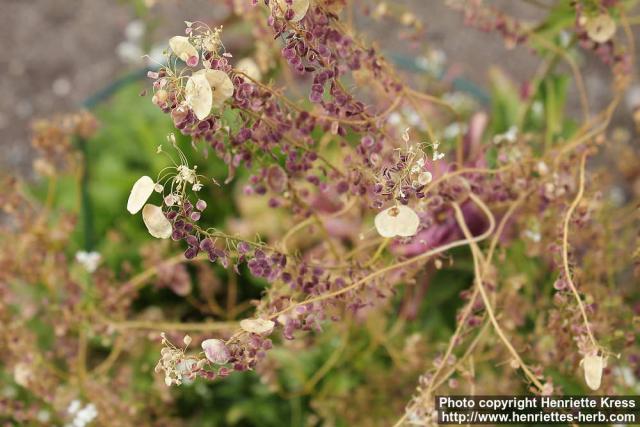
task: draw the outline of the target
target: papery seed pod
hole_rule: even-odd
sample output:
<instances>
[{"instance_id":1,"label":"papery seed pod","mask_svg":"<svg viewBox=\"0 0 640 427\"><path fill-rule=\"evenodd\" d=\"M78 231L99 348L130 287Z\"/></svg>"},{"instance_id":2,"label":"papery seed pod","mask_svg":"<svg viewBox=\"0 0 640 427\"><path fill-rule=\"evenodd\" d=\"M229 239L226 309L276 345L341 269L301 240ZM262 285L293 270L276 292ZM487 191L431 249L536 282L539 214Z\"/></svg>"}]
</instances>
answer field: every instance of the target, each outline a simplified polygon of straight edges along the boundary
<instances>
[{"instance_id":1,"label":"papery seed pod","mask_svg":"<svg viewBox=\"0 0 640 427\"><path fill-rule=\"evenodd\" d=\"M198 52L196 48L189 42L189 38L184 36L175 36L168 40L170 48L178 58L187 63L191 58L195 57L197 62L193 65L197 65Z\"/></svg>"},{"instance_id":2,"label":"papery seed pod","mask_svg":"<svg viewBox=\"0 0 640 427\"><path fill-rule=\"evenodd\" d=\"M432 181L432 175L430 172L426 171L421 173L418 176L418 181L419 185L423 186L427 184Z\"/></svg>"},{"instance_id":3,"label":"papery seed pod","mask_svg":"<svg viewBox=\"0 0 640 427\"><path fill-rule=\"evenodd\" d=\"M210 113L213 103L213 92L204 74L194 73L187 81L185 88L185 100L187 104L193 111L198 119L201 120L205 119Z\"/></svg>"},{"instance_id":4,"label":"papery seed pod","mask_svg":"<svg viewBox=\"0 0 640 427\"><path fill-rule=\"evenodd\" d=\"M217 339L208 339L202 342L201 346L208 360L216 364L225 364L229 361L230 355L229 349L223 340Z\"/></svg>"},{"instance_id":5,"label":"papery seed pod","mask_svg":"<svg viewBox=\"0 0 640 427\"><path fill-rule=\"evenodd\" d=\"M272 191L276 193L281 193L287 188L288 178L286 172L278 165L271 165L267 170L267 183Z\"/></svg>"},{"instance_id":6,"label":"papery seed pod","mask_svg":"<svg viewBox=\"0 0 640 427\"><path fill-rule=\"evenodd\" d=\"M420 222L418 215L410 208L406 206L400 205L391 207L377 214L374 221L376 229L382 237L390 238L398 236L403 237L407 237L415 235L419 226Z\"/></svg>"},{"instance_id":7,"label":"papery seed pod","mask_svg":"<svg viewBox=\"0 0 640 427\"><path fill-rule=\"evenodd\" d=\"M262 74L258 66L255 61L251 58L244 58L237 63L236 68L237 69L245 74L251 78L252 80L259 81L262 79Z\"/></svg>"},{"instance_id":8,"label":"papery seed pod","mask_svg":"<svg viewBox=\"0 0 640 427\"><path fill-rule=\"evenodd\" d=\"M604 13L592 18L588 18L585 27L589 38L598 43L604 43L612 38L616 31L616 24L609 14Z\"/></svg>"},{"instance_id":9,"label":"papery seed pod","mask_svg":"<svg viewBox=\"0 0 640 427\"><path fill-rule=\"evenodd\" d=\"M129 196L127 204L127 210L132 214L139 212L143 207L153 192L155 187L153 180L147 176L143 176L134 183Z\"/></svg>"},{"instance_id":10,"label":"papery seed pod","mask_svg":"<svg viewBox=\"0 0 640 427\"><path fill-rule=\"evenodd\" d=\"M261 335L269 335L273 330L275 325L274 321L263 319L257 318L259 319L244 319L240 322L240 326L244 331Z\"/></svg>"},{"instance_id":11,"label":"papery seed pod","mask_svg":"<svg viewBox=\"0 0 640 427\"><path fill-rule=\"evenodd\" d=\"M595 391L599 389L601 384L602 376L603 371L605 366L605 359L601 356L596 353L587 355L583 358L581 363L584 370L585 381L590 388Z\"/></svg>"},{"instance_id":12,"label":"papery seed pod","mask_svg":"<svg viewBox=\"0 0 640 427\"><path fill-rule=\"evenodd\" d=\"M143 220L150 234L154 237L164 239L169 238L172 234L172 226L171 224L160 207L152 204L146 204L142 210Z\"/></svg>"},{"instance_id":13,"label":"papery seed pod","mask_svg":"<svg viewBox=\"0 0 640 427\"><path fill-rule=\"evenodd\" d=\"M193 74L196 75L204 75L212 90L212 103L214 108L220 108L225 101L233 95L234 89L233 83L229 77L225 72L219 70L203 69Z\"/></svg>"}]
</instances>

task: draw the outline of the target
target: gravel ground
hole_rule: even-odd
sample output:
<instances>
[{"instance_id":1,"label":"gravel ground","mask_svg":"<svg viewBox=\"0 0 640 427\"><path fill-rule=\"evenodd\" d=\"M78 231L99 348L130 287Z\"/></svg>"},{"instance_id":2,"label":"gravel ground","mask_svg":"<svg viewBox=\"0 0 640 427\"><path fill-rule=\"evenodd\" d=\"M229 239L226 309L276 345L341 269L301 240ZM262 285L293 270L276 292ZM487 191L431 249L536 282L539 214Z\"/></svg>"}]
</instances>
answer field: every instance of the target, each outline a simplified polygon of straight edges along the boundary
<instances>
[{"instance_id":1,"label":"gravel ground","mask_svg":"<svg viewBox=\"0 0 640 427\"><path fill-rule=\"evenodd\" d=\"M75 109L86 98L134 66L122 60L122 55L140 56L128 41L136 37L137 27L129 24L135 19L134 8L129 2L85 0L0 0L0 46L6 54L0 58L0 130L3 136L0 141L3 154L0 158L0 171L28 171L32 154L29 145L29 123L32 119ZM507 51L500 37L465 28L460 15L444 6L444 0L398 0L397 3L406 5L425 22L427 31L425 42L446 52L449 65L454 67L466 78L480 85L486 84L488 66L496 64L518 79L523 80L533 75L538 59L524 48ZM206 19L225 16L228 12L216 0L159 0L148 18L158 29L145 39L147 47L163 40L169 35L180 30L183 19ZM584 67L585 79L595 107L606 104L609 81L608 72L594 60L588 60ZM380 25L369 29L370 38L384 41L384 47L395 52L412 53L405 43L399 39L392 26ZM541 10L524 2L509 0L495 0L491 2L516 16L530 18L540 16Z\"/></svg>"}]
</instances>

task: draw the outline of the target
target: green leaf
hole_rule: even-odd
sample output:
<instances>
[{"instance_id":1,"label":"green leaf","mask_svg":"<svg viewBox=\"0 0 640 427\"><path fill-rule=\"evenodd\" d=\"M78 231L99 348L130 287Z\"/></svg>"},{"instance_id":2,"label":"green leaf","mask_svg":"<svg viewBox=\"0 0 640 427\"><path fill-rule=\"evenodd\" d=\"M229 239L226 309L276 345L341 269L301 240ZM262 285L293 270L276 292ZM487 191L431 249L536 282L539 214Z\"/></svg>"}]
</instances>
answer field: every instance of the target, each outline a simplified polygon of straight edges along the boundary
<instances>
[{"instance_id":1,"label":"green leaf","mask_svg":"<svg viewBox=\"0 0 640 427\"><path fill-rule=\"evenodd\" d=\"M550 143L563 131L564 115L568 81L568 77L563 75L549 75L542 83L540 87L540 94L544 105L546 122L545 139L546 143Z\"/></svg>"}]
</instances>

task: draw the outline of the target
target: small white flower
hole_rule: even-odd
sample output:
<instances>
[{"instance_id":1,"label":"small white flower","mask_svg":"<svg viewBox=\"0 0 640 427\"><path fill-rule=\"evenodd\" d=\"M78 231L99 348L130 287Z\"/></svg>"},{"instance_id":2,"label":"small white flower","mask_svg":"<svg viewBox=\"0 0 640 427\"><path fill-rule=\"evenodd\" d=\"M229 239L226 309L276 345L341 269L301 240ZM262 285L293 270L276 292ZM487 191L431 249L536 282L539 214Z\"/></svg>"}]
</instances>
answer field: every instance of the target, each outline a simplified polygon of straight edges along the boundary
<instances>
[{"instance_id":1,"label":"small white flower","mask_svg":"<svg viewBox=\"0 0 640 427\"><path fill-rule=\"evenodd\" d=\"M128 40L119 44L116 48L116 53L121 60L126 63L131 64L137 64L141 62L143 58L144 53L137 41L132 41ZM55 87L54 90L55 93Z\"/></svg>"},{"instance_id":2,"label":"small white flower","mask_svg":"<svg viewBox=\"0 0 640 427\"><path fill-rule=\"evenodd\" d=\"M252 79L256 81L260 81L262 77L262 74L258 66L255 61L251 58L243 58L236 64L236 69L242 72L248 76Z\"/></svg>"},{"instance_id":3,"label":"small white flower","mask_svg":"<svg viewBox=\"0 0 640 427\"><path fill-rule=\"evenodd\" d=\"M144 34L146 29L143 21L136 19L127 24L125 28L125 37L130 40L134 40L137 41L141 39Z\"/></svg>"},{"instance_id":4,"label":"small white flower","mask_svg":"<svg viewBox=\"0 0 640 427\"><path fill-rule=\"evenodd\" d=\"M77 413L75 421L75 425L80 426L84 426L88 424L96 418L97 412L96 408L94 404L91 403L87 405Z\"/></svg>"},{"instance_id":5,"label":"small white flower","mask_svg":"<svg viewBox=\"0 0 640 427\"><path fill-rule=\"evenodd\" d=\"M390 125L398 125L402 120L402 116L397 112L393 112L390 114L389 115L387 120Z\"/></svg>"},{"instance_id":6,"label":"small white flower","mask_svg":"<svg viewBox=\"0 0 640 427\"><path fill-rule=\"evenodd\" d=\"M216 52L219 48L221 46L221 42L219 36L213 33L208 36L203 38L202 41L202 48L207 51L210 52ZM227 54L223 54L223 56L229 55Z\"/></svg>"},{"instance_id":7,"label":"small white flower","mask_svg":"<svg viewBox=\"0 0 640 427\"><path fill-rule=\"evenodd\" d=\"M98 413L96 408L94 404L90 403L83 407L81 402L76 399L71 402L67 409L67 412L75 417L73 419L70 423L66 424L66 427L84 427L93 421L97 417Z\"/></svg>"},{"instance_id":8,"label":"small white flower","mask_svg":"<svg viewBox=\"0 0 640 427\"><path fill-rule=\"evenodd\" d=\"M190 58L194 57L198 58L198 52L196 48L190 43L188 37L182 36L173 36L169 41L169 46L176 56L185 62L188 62Z\"/></svg>"},{"instance_id":9,"label":"small white flower","mask_svg":"<svg viewBox=\"0 0 640 427\"><path fill-rule=\"evenodd\" d=\"M422 118L421 117L415 110L411 110L406 112L407 122L412 126L421 127L422 129L421 122Z\"/></svg>"},{"instance_id":10,"label":"small white flower","mask_svg":"<svg viewBox=\"0 0 640 427\"><path fill-rule=\"evenodd\" d=\"M129 196L127 204L127 209L131 214L135 214L140 211L153 192L155 185L152 179L147 176L143 176L134 183Z\"/></svg>"},{"instance_id":11,"label":"small white flower","mask_svg":"<svg viewBox=\"0 0 640 427\"><path fill-rule=\"evenodd\" d=\"M307 12L310 4L310 0L293 0L291 5L288 5L286 0L277 0L274 2L274 10L277 16L282 16L282 13L286 11L289 7L294 11L294 15L290 21L293 22L297 22L303 19Z\"/></svg>"},{"instance_id":12,"label":"small white flower","mask_svg":"<svg viewBox=\"0 0 640 427\"><path fill-rule=\"evenodd\" d=\"M87 272L92 273L96 270L99 264L101 259L101 255L97 252L94 251L90 252L82 251L78 251L75 255L76 261L83 266L83 267Z\"/></svg>"},{"instance_id":13,"label":"small white flower","mask_svg":"<svg viewBox=\"0 0 640 427\"><path fill-rule=\"evenodd\" d=\"M397 236L404 237L416 235L420 222L418 215L409 207L402 205L398 205L386 209L377 214L374 221L376 229L381 236L387 238L392 238Z\"/></svg>"},{"instance_id":14,"label":"small white flower","mask_svg":"<svg viewBox=\"0 0 640 427\"><path fill-rule=\"evenodd\" d=\"M539 161L536 165L536 171L542 176L546 175L549 171L549 169L545 162L541 161Z\"/></svg>"},{"instance_id":15,"label":"small white flower","mask_svg":"<svg viewBox=\"0 0 640 427\"><path fill-rule=\"evenodd\" d=\"M540 242L541 238L541 234L539 232L532 230L525 230L524 233L524 235L536 243Z\"/></svg>"},{"instance_id":16,"label":"small white flower","mask_svg":"<svg viewBox=\"0 0 640 427\"><path fill-rule=\"evenodd\" d=\"M448 139L452 139L457 137L458 135L466 133L468 129L466 124L463 124L455 122L447 126L443 132L443 136Z\"/></svg>"},{"instance_id":17,"label":"small white flower","mask_svg":"<svg viewBox=\"0 0 640 427\"><path fill-rule=\"evenodd\" d=\"M156 183L154 186L154 191L158 193L162 193L164 189L163 185L159 183Z\"/></svg>"},{"instance_id":18,"label":"small white flower","mask_svg":"<svg viewBox=\"0 0 640 427\"><path fill-rule=\"evenodd\" d=\"M193 111L198 119L201 120L205 119L210 113L213 103L213 94L210 86L206 78L203 74L194 73L187 81L185 88L185 102Z\"/></svg>"},{"instance_id":19,"label":"small white flower","mask_svg":"<svg viewBox=\"0 0 640 427\"><path fill-rule=\"evenodd\" d=\"M596 353L587 355L582 359L581 364L584 370L585 381L589 387L594 391L600 388L603 370L605 366L605 359L601 356Z\"/></svg>"},{"instance_id":20,"label":"small white flower","mask_svg":"<svg viewBox=\"0 0 640 427\"><path fill-rule=\"evenodd\" d=\"M624 366L617 369L617 373L622 379L626 385L626 386L631 387L637 392L640 390L640 383L636 377L635 378L634 371L628 366Z\"/></svg>"},{"instance_id":21,"label":"small white flower","mask_svg":"<svg viewBox=\"0 0 640 427\"><path fill-rule=\"evenodd\" d=\"M192 189L192 191L197 192L201 190L203 186L200 182L193 184Z\"/></svg>"},{"instance_id":22,"label":"small white flower","mask_svg":"<svg viewBox=\"0 0 640 427\"><path fill-rule=\"evenodd\" d=\"M616 26L615 22L610 15L605 13L588 19L585 26L589 38L598 43L604 43L612 38L616 31Z\"/></svg>"},{"instance_id":23,"label":"small white flower","mask_svg":"<svg viewBox=\"0 0 640 427\"><path fill-rule=\"evenodd\" d=\"M511 126L507 131L501 134L498 134L493 137L493 143L495 144L499 144L506 141L507 142L512 143L516 141L518 136L518 128L515 126Z\"/></svg>"},{"instance_id":24,"label":"small white flower","mask_svg":"<svg viewBox=\"0 0 640 427\"><path fill-rule=\"evenodd\" d=\"M197 175L195 169L191 169L185 165L179 165L177 168L178 175L177 177L179 182L185 181L191 184L195 183L197 179Z\"/></svg>"},{"instance_id":25,"label":"small white flower","mask_svg":"<svg viewBox=\"0 0 640 427\"><path fill-rule=\"evenodd\" d=\"M273 321L264 319L256 318L258 319L244 319L240 322L240 326L244 331L261 335L269 335L273 331L275 324Z\"/></svg>"},{"instance_id":26,"label":"small white flower","mask_svg":"<svg viewBox=\"0 0 640 427\"><path fill-rule=\"evenodd\" d=\"M152 204L146 204L142 211L143 220L150 234L154 237L164 239L169 238L172 233L172 226L160 207Z\"/></svg>"},{"instance_id":27,"label":"small white flower","mask_svg":"<svg viewBox=\"0 0 640 427\"><path fill-rule=\"evenodd\" d=\"M74 414L78 412L82 406L80 401L76 399L72 400L74 401L71 401L67 409L67 412L71 414Z\"/></svg>"},{"instance_id":28,"label":"small white flower","mask_svg":"<svg viewBox=\"0 0 640 427\"><path fill-rule=\"evenodd\" d=\"M219 339L208 339L203 341L201 345L207 359L213 363L218 364L223 364L227 363L230 357L230 353L224 341Z\"/></svg>"},{"instance_id":29,"label":"small white flower","mask_svg":"<svg viewBox=\"0 0 640 427\"><path fill-rule=\"evenodd\" d=\"M49 425L49 424L51 417L51 413L48 411L43 409L37 412L37 420L44 424Z\"/></svg>"},{"instance_id":30,"label":"small white flower","mask_svg":"<svg viewBox=\"0 0 640 427\"><path fill-rule=\"evenodd\" d=\"M29 365L26 363L18 362L14 367L13 373L14 381L19 385L23 387L27 387L31 379L32 379L33 373Z\"/></svg>"}]
</instances>

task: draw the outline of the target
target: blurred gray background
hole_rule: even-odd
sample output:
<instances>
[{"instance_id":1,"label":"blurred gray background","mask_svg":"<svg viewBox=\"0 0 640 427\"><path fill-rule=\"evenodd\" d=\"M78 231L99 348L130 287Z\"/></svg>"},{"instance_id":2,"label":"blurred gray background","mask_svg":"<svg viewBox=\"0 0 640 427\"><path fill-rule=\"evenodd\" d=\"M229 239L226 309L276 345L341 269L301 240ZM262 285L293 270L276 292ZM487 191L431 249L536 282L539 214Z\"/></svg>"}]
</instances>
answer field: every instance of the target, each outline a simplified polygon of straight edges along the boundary
<instances>
[{"instance_id":1,"label":"blurred gray background","mask_svg":"<svg viewBox=\"0 0 640 427\"><path fill-rule=\"evenodd\" d=\"M155 5L145 12L134 1L96 0L0 0L0 92L0 149L0 170L12 172L29 170L32 155L29 143L29 124L32 119L76 109L86 98L128 71L143 67L145 63L138 59L151 47L166 42L167 37L181 32L184 20L222 20L230 13L224 2L213 0L156 0ZM443 0L402 0L393 2L407 7L426 24L426 36L420 42L446 52L448 66L453 67L465 78L481 86L486 85L488 67L498 65L517 80L522 81L532 77L539 59L525 47L507 50L502 39L495 34L486 34L464 26L461 14L446 7ZM587 58L582 69L593 107L598 108L608 102L610 78L609 71L592 56ZM369 41L377 41L385 51L411 55L411 49L405 41L399 39L397 29L392 23L370 23L359 29L367 32ZM545 4L554 3L550 0L529 1L523 0L495 0L486 2L495 5L514 16L534 20L545 15ZM145 22L152 24L141 29L138 20L143 13ZM629 110L621 112L620 120L626 121ZM577 106L574 99L570 105Z\"/></svg>"}]
</instances>

